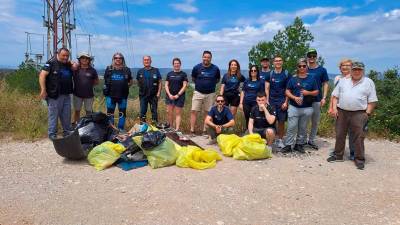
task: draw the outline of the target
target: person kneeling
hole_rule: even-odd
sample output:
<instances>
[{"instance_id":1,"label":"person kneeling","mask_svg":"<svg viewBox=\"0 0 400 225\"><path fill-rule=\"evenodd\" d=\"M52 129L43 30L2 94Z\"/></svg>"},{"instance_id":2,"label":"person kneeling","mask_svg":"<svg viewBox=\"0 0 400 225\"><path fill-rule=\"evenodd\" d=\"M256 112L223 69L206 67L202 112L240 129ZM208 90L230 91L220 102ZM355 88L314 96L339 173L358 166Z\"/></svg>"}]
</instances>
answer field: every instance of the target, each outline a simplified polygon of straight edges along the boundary
<instances>
[{"instance_id":1,"label":"person kneeling","mask_svg":"<svg viewBox=\"0 0 400 225\"><path fill-rule=\"evenodd\" d=\"M269 147L271 147L275 137L275 124L276 118L275 111L266 101L266 96L265 92L259 92L256 99L257 105L253 107L250 113L249 123L248 126L248 130L250 134L256 133L260 134L261 137L266 139Z\"/></svg>"},{"instance_id":2,"label":"person kneeling","mask_svg":"<svg viewBox=\"0 0 400 225\"><path fill-rule=\"evenodd\" d=\"M223 96L221 95L217 95L216 100L216 105L212 107L211 108L207 115L205 119L205 123L207 127L208 135L209 135L211 139L208 144L210 145L216 143L216 137L220 134L224 134L233 133L233 127L235 124L235 122L232 114L228 107L224 105L225 101Z\"/></svg>"}]
</instances>

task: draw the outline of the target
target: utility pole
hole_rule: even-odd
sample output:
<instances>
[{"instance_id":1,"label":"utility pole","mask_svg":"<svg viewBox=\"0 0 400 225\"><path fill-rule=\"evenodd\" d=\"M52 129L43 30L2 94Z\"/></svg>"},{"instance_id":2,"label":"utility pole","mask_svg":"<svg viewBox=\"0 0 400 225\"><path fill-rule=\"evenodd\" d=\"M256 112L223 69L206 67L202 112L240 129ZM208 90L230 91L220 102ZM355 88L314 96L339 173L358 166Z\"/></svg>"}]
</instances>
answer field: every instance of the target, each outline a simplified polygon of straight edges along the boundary
<instances>
[{"instance_id":1,"label":"utility pole","mask_svg":"<svg viewBox=\"0 0 400 225\"><path fill-rule=\"evenodd\" d=\"M43 26L47 28L47 59L49 59L56 55L58 49L62 47L68 48L71 52L72 47L72 43L71 34L72 30L76 29L75 21L76 22L74 11L74 0L43 0L44 5L43 10Z\"/></svg>"},{"instance_id":2,"label":"utility pole","mask_svg":"<svg viewBox=\"0 0 400 225\"><path fill-rule=\"evenodd\" d=\"M90 34L75 34L75 49L77 53L77 55L80 50L80 48L78 46L78 37L80 36L87 37L88 39L88 48L87 53L92 56L91 41L91 39L92 35Z\"/></svg>"},{"instance_id":3,"label":"utility pole","mask_svg":"<svg viewBox=\"0 0 400 225\"><path fill-rule=\"evenodd\" d=\"M42 64L42 59L44 55L44 44L45 38L44 34L33 33L29 32L25 32L26 34L26 43L25 62L26 64L30 64L35 66L37 69L39 65ZM41 44L42 46L41 51L36 48L33 51L32 48L32 42L31 37L33 36L37 36L41 37ZM36 58L34 60L30 57L33 56Z\"/></svg>"}]
</instances>

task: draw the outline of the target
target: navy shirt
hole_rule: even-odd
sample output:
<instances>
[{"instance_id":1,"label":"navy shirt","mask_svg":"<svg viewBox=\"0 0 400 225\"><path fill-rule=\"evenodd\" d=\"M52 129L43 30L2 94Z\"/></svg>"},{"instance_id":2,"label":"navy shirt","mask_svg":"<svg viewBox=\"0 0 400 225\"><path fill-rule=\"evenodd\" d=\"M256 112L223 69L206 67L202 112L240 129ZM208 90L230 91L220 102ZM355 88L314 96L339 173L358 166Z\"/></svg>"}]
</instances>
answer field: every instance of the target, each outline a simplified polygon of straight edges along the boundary
<instances>
[{"instance_id":1,"label":"navy shirt","mask_svg":"<svg viewBox=\"0 0 400 225\"><path fill-rule=\"evenodd\" d=\"M270 71L272 72L266 76L265 81L269 82L270 86L269 91L269 100L270 104L280 104L284 103L285 99L285 92L287 84L291 76L286 70L282 70L279 74L274 71Z\"/></svg>"},{"instance_id":2,"label":"navy shirt","mask_svg":"<svg viewBox=\"0 0 400 225\"><path fill-rule=\"evenodd\" d=\"M265 83L264 81L260 79L261 80L252 81L248 79L247 78L243 85L242 90L244 93L244 103L247 104L252 104L256 103L256 99L258 91L259 92L265 92Z\"/></svg>"},{"instance_id":3,"label":"navy shirt","mask_svg":"<svg viewBox=\"0 0 400 225\"><path fill-rule=\"evenodd\" d=\"M318 89L317 83L313 76L309 75L306 76L308 77L303 78L295 77L291 77L287 85L287 89L291 91L291 92L294 96L299 97L302 89L309 91L319 90ZM313 96L304 96L303 99L303 103L299 106L295 101L291 99L289 100L289 104L299 108L311 107L312 105L312 101L307 101L307 98L312 100Z\"/></svg>"},{"instance_id":4,"label":"navy shirt","mask_svg":"<svg viewBox=\"0 0 400 225\"><path fill-rule=\"evenodd\" d=\"M105 72L105 75L104 80L109 79L110 85L109 89L110 91L109 96L115 98L127 98L129 93L129 87L128 83L132 80L132 76L131 71L129 68L115 69L110 69L108 66Z\"/></svg>"},{"instance_id":5,"label":"navy shirt","mask_svg":"<svg viewBox=\"0 0 400 225\"><path fill-rule=\"evenodd\" d=\"M212 119L213 123L217 125L222 125L227 123L233 119L233 116L231 112L227 106L223 106L223 110L220 112L218 111L217 106L213 106L208 113L208 114Z\"/></svg>"},{"instance_id":6,"label":"navy shirt","mask_svg":"<svg viewBox=\"0 0 400 225\"><path fill-rule=\"evenodd\" d=\"M320 102L322 98L322 84L325 82L329 81L329 77L328 76L327 71L324 67L320 66L319 66L316 68L312 69L308 68L308 73L315 78L318 87L319 93L316 97L316 102Z\"/></svg>"},{"instance_id":7,"label":"navy shirt","mask_svg":"<svg viewBox=\"0 0 400 225\"><path fill-rule=\"evenodd\" d=\"M267 120L265 116L265 113L262 109L261 112L258 105L257 105L253 107L250 113L250 118L254 120L253 127L256 128L260 129L265 128L275 128L275 122L272 124L270 124ZM271 115L276 116L275 110L272 106L268 105L267 104L267 109L268 111Z\"/></svg>"},{"instance_id":8,"label":"navy shirt","mask_svg":"<svg viewBox=\"0 0 400 225\"><path fill-rule=\"evenodd\" d=\"M166 81L168 81L168 85L169 91L171 94L171 95L175 95L179 93L179 92L183 86L183 82L186 81L188 81L187 75L185 72L181 71L177 72L172 71L167 74ZM184 95L184 93L181 94Z\"/></svg>"},{"instance_id":9,"label":"navy shirt","mask_svg":"<svg viewBox=\"0 0 400 225\"><path fill-rule=\"evenodd\" d=\"M220 78L220 71L218 67L213 64L212 64L208 67L204 67L202 63L200 63L193 68L192 73L192 80L194 81L195 85L195 90L201 93L206 94L214 93L215 92L216 84L219 82Z\"/></svg>"},{"instance_id":10,"label":"navy shirt","mask_svg":"<svg viewBox=\"0 0 400 225\"><path fill-rule=\"evenodd\" d=\"M238 75L233 75L229 76L228 74L225 74L222 79L221 84L223 84L225 85L224 90L224 92L229 92L237 94L239 93L239 89L240 83L245 81L245 78L242 74L239 79L237 76Z\"/></svg>"},{"instance_id":11,"label":"navy shirt","mask_svg":"<svg viewBox=\"0 0 400 225\"><path fill-rule=\"evenodd\" d=\"M67 94L71 94L73 91L73 83L72 79L73 75L72 68L71 70L72 64L69 62L65 63L59 62L56 58L52 58L44 65L43 70L49 72L49 74L52 73L58 76L58 93L63 95Z\"/></svg>"},{"instance_id":12,"label":"navy shirt","mask_svg":"<svg viewBox=\"0 0 400 225\"><path fill-rule=\"evenodd\" d=\"M260 73L260 79L263 79L265 82L267 80L267 76L269 76L272 70L268 71L269 72L260 71L259 75Z\"/></svg>"}]
</instances>

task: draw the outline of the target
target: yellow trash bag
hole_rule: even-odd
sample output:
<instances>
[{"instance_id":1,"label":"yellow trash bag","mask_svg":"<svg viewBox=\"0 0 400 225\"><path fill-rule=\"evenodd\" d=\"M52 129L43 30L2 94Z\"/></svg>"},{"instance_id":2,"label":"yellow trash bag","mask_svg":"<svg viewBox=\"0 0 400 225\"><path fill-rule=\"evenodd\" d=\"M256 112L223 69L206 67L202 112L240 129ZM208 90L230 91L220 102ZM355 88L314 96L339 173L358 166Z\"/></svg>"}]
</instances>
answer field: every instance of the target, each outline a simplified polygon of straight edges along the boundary
<instances>
[{"instance_id":1,"label":"yellow trash bag","mask_svg":"<svg viewBox=\"0 0 400 225\"><path fill-rule=\"evenodd\" d=\"M223 154L224 155L230 157L233 155L233 149L241 142L241 138L238 136L234 134L219 134L217 138L217 142L220 149Z\"/></svg>"},{"instance_id":2,"label":"yellow trash bag","mask_svg":"<svg viewBox=\"0 0 400 225\"><path fill-rule=\"evenodd\" d=\"M121 153L125 151L125 147L123 145L114 143L109 141L107 141L93 148L88 155L88 159L89 163L95 167L95 169L99 171L111 166L113 163L119 159Z\"/></svg>"},{"instance_id":3,"label":"yellow trash bag","mask_svg":"<svg viewBox=\"0 0 400 225\"><path fill-rule=\"evenodd\" d=\"M157 147L150 149L152 150L146 149L148 150L142 149L144 153L147 157L149 164L153 169L158 168L174 165L178 156L178 153L175 146L175 143L167 137L166 137L164 142L157 146ZM137 145L141 148L141 142L142 136L134 136L133 139Z\"/></svg>"},{"instance_id":4,"label":"yellow trash bag","mask_svg":"<svg viewBox=\"0 0 400 225\"><path fill-rule=\"evenodd\" d=\"M177 167L188 168L198 169L200 170L212 168L216 166L216 162L223 159L221 157L217 152L208 149L204 150L203 150L196 146L194 146L188 145L190 146L181 147L179 151L178 149L179 155L179 156L176 162Z\"/></svg>"},{"instance_id":5,"label":"yellow trash bag","mask_svg":"<svg viewBox=\"0 0 400 225\"><path fill-rule=\"evenodd\" d=\"M239 160L253 160L270 158L272 157L272 153L271 149L267 146L266 145L266 141L258 134L250 134L242 137L241 140L240 144L237 145L233 150L233 158Z\"/></svg>"}]
</instances>

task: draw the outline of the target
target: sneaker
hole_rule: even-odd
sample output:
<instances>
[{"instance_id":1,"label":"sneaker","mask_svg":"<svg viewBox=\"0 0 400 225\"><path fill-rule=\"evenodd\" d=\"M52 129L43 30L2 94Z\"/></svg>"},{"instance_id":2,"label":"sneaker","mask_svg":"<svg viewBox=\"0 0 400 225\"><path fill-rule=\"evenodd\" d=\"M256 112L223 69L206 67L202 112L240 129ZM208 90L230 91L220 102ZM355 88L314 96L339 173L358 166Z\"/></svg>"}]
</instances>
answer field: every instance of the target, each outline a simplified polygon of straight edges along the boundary
<instances>
[{"instance_id":1,"label":"sneaker","mask_svg":"<svg viewBox=\"0 0 400 225\"><path fill-rule=\"evenodd\" d=\"M314 142L310 141L308 141L307 145L316 150L320 149L319 148Z\"/></svg>"},{"instance_id":2,"label":"sneaker","mask_svg":"<svg viewBox=\"0 0 400 225\"><path fill-rule=\"evenodd\" d=\"M363 170L365 166L363 162L356 162L356 165L357 169L362 170Z\"/></svg>"},{"instance_id":3,"label":"sneaker","mask_svg":"<svg viewBox=\"0 0 400 225\"><path fill-rule=\"evenodd\" d=\"M190 131L190 134L189 135L191 138L196 137L195 131Z\"/></svg>"},{"instance_id":4,"label":"sneaker","mask_svg":"<svg viewBox=\"0 0 400 225\"><path fill-rule=\"evenodd\" d=\"M301 153L305 153L305 151L303 147L303 145L297 144L295 144L294 149L292 150L297 151Z\"/></svg>"},{"instance_id":5,"label":"sneaker","mask_svg":"<svg viewBox=\"0 0 400 225\"><path fill-rule=\"evenodd\" d=\"M328 162L333 162L331 163L336 162L343 162L344 161L343 158L338 158L335 156L331 156L328 158L327 159Z\"/></svg>"},{"instance_id":6,"label":"sneaker","mask_svg":"<svg viewBox=\"0 0 400 225\"><path fill-rule=\"evenodd\" d=\"M286 146L284 146L281 150L280 152L283 153L288 153L292 152L292 149L290 145Z\"/></svg>"},{"instance_id":7,"label":"sneaker","mask_svg":"<svg viewBox=\"0 0 400 225\"><path fill-rule=\"evenodd\" d=\"M206 144L209 145L213 145L217 143L217 141L215 137L214 139L210 139L208 143Z\"/></svg>"},{"instance_id":8,"label":"sneaker","mask_svg":"<svg viewBox=\"0 0 400 225\"><path fill-rule=\"evenodd\" d=\"M277 139L276 144L278 148L284 148L285 146L282 140L283 139Z\"/></svg>"}]
</instances>

